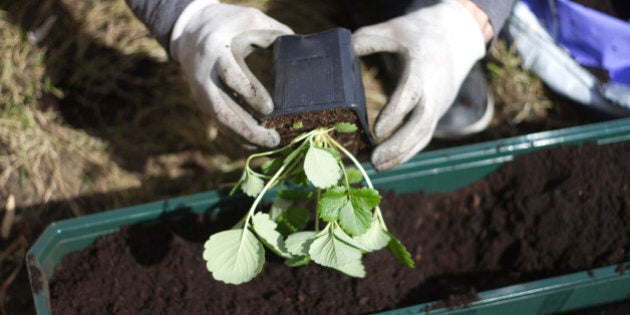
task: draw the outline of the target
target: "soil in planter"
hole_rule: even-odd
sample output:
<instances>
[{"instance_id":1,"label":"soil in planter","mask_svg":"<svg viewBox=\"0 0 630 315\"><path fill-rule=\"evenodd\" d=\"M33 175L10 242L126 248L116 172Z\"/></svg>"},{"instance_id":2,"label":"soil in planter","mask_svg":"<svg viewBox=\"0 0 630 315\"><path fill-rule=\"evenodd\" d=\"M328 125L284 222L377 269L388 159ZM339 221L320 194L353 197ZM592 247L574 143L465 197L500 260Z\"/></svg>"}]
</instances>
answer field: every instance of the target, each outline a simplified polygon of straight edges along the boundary
<instances>
[{"instance_id":1,"label":"soil in planter","mask_svg":"<svg viewBox=\"0 0 630 315\"><path fill-rule=\"evenodd\" d=\"M333 137L348 150L354 154L361 154L366 153L371 148L371 144L367 136L367 131L363 129L358 117L353 110L337 108L328 110L302 113L298 114L279 116L267 119L263 123L263 127L275 129L281 135L281 146L288 144L293 139L299 135L306 132L322 126L331 126L339 122L346 122L355 124L358 128L356 133L333 133ZM295 128L294 124L300 125L300 128Z\"/></svg>"},{"instance_id":2,"label":"soil in planter","mask_svg":"<svg viewBox=\"0 0 630 315\"><path fill-rule=\"evenodd\" d=\"M416 262L415 270L404 267L386 250L366 255L364 261L367 272L366 279L354 279L312 264L301 268L290 268L270 254L262 273L251 282L239 286L227 285L213 280L201 256L203 243L209 234L237 222L235 218L224 218L222 224L204 216L184 213L182 222L166 218L158 223L127 226L118 233L102 237L85 250L66 256L55 272L50 289L54 314L117 314L199 314L218 313L241 314L318 314L327 313L342 314L365 313L407 306L434 300L444 300L444 307L470 303L479 291L540 278L616 264L630 259L630 143L600 146L590 145L557 148L520 156L483 180L455 192L428 195L421 193L399 195L385 191L382 206L389 229L405 243Z\"/></svg>"}]
</instances>

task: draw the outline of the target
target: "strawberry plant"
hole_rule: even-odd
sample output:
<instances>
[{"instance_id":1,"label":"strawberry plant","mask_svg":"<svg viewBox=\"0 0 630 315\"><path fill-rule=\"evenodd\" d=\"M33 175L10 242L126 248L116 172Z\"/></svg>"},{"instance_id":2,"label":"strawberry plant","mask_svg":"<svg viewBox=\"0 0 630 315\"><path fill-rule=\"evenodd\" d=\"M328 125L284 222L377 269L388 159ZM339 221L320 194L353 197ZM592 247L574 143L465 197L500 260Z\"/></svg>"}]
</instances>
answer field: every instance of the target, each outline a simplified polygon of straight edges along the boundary
<instances>
[{"instance_id":1,"label":"strawberry plant","mask_svg":"<svg viewBox=\"0 0 630 315\"><path fill-rule=\"evenodd\" d=\"M232 229L211 235L204 245L203 257L207 263L207 268L217 280L232 284L240 284L251 280L262 270L265 260L265 247L284 258L288 266L300 266L313 262L355 277L365 277L365 269L362 263L363 254L381 249L387 246L402 263L413 268L414 263L405 247L388 230L379 207L381 198L358 160L331 136L332 132L346 133L355 132L357 126L347 123L339 123L331 127L321 127L302 134L282 148L254 154L248 158L242 176L231 193L235 193L239 189L255 199L242 219ZM276 196L268 212L258 210L264 195L275 187ZM265 157L269 159L256 171L250 166L253 160ZM304 204L313 204L314 219L311 224L311 211L303 208ZM345 167L344 157L350 160L355 167Z\"/></svg>"}]
</instances>

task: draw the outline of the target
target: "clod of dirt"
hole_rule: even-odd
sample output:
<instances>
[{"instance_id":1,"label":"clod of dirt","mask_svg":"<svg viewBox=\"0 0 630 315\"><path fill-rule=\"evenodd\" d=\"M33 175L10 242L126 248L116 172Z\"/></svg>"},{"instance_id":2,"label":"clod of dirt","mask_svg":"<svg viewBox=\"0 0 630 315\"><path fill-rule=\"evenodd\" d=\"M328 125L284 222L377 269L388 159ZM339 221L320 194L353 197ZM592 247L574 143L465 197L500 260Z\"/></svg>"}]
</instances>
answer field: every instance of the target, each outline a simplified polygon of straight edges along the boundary
<instances>
[{"instance_id":1,"label":"clod of dirt","mask_svg":"<svg viewBox=\"0 0 630 315\"><path fill-rule=\"evenodd\" d=\"M354 154L363 153L372 147L367 135L368 131L364 130L355 112L349 109L331 109L329 110L319 111L273 117L268 119L263 122L264 127L277 130L281 137L281 146L288 144L293 139L301 134L319 127L326 126L332 126L339 122L346 122L354 124L358 127L357 132L351 133L333 133L333 137L350 152ZM295 127L299 124L299 128Z\"/></svg>"}]
</instances>

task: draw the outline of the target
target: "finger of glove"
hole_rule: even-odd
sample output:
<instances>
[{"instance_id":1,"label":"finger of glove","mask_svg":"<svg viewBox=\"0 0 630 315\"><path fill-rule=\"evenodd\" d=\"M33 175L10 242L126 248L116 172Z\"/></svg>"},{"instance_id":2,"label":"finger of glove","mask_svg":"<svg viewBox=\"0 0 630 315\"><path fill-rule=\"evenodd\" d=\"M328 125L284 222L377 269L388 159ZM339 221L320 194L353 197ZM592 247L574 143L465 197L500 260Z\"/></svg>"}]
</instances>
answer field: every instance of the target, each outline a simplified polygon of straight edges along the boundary
<instances>
[{"instance_id":1,"label":"finger of glove","mask_svg":"<svg viewBox=\"0 0 630 315\"><path fill-rule=\"evenodd\" d=\"M229 94L224 91L216 84L212 84L206 88L199 86L193 89L194 95L197 102L201 105L202 109L208 110L218 122L226 127L246 141L258 146L267 147L274 147L278 145L280 141L280 136L275 130L265 128L259 125L257 121L234 101Z\"/></svg>"},{"instance_id":2,"label":"finger of glove","mask_svg":"<svg viewBox=\"0 0 630 315\"><path fill-rule=\"evenodd\" d=\"M386 23L365 27L357 31L353 36L353 41L356 53L359 55L365 55L378 52L386 52L395 53L399 56L403 66L403 72L395 90L386 105L381 111L374 128L375 135L380 138L384 137L393 132L418 102L421 96L421 84L420 80L415 73L416 69L412 65L411 60L410 51L396 40L396 28Z\"/></svg>"},{"instance_id":3,"label":"finger of glove","mask_svg":"<svg viewBox=\"0 0 630 315\"><path fill-rule=\"evenodd\" d=\"M245 32L235 37L232 41L231 47L232 55L220 58L217 71L223 82L243 97L246 102L254 109L258 112L264 115L269 114L273 111L273 101L269 93L262 84L251 71L245 62L245 58L254 50L255 46L266 48L273 43L278 36L293 33L289 28L275 21L268 21L275 28L266 30L256 30Z\"/></svg>"},{"instance_id":4,"label":"finger of glove","mask_svg":"<svg viewBox=\"0 0 630 315\"><path fill-rule=\"evenodd\" d=\"M270 114L273 110L273 102L271 96L262 84L251 72L247 67L243 68L244 64L240 64L231 56L221 56L217 63L217 72L222 81L230 88L241 96L247 104L260 114L265 115Z\"/></svg>"},{"instance_id":5,"label":"finger of glove","mask_svg":"<svg viewBox=\"0 0 630 315\"><path fill-rule=\"evenodd\" d=\"M407 115L411 112L419 101L422 95L421 79L412 70L411 64L407 63L395 90L390 99L380 112L375 124L374 129L375 135L380 138L385 137L392 133L404 120Z\"/></svg>"},{"instance_id":6,"label":"finger of glove","mask_svg":"<svg viewBox=\"0 0 630 315\"><path fill-rule=\"evenodd\" d=\"M355 52L358 56L363 56L375 53L383 52L398 53L403 50L403 48L400 43L393 39L390 31L378 25L366 27L357 30L352 36L352 41Z\"/></svg>"},{"instance_id":7,"label":"finger of glove","mask_svg":"<svg viewBox=\"0 0 630 315\"><path fill-rule=\"evenodd\" d=\"M373 164L378 171L390 169L404 163L421 150L430 142L436 127L438 121L434 112L431 107L425 105L415 108L407 122L394 134L388 139L377 146L373 152L371 158Z\"/></svg>"}]
</instances>

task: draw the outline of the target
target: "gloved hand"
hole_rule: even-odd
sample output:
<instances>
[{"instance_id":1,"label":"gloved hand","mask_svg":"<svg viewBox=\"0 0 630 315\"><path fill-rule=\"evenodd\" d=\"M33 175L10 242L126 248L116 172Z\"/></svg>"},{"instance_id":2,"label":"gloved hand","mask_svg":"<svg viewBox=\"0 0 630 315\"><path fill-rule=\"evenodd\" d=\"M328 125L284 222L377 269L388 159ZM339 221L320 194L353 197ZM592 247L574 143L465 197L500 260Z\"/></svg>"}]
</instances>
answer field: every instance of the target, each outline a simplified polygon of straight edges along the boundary
<instances>
[{"instance_id":1,"label":"gloved hand","mask_svg":"<svg viewBox=\"0 0 630 315\"><path fill-rule=\"evenodd\" d=\"M376 147L371 156L372 162L377 170L387 170L406 161L426 146L432 137L438 121L453 102L463 81L473 65L485 54L485 40L479 25L468 10L456 0L443 0L435 4L379 24L358 29L353 35L354 48L359 56L380 52L397 53L400 57L403 67L400 80L388 103L381 111L374 128L377 138L387 138Z\"/></svg>"},{"instance_id":2,"label":"gloved hand","mask_svg":"<svg viewBox=\"0 0 630 315\"><path fill-rule=\"evenodd\" d=\"M255 118L237 103L233 97L233 92L237 93L256 111L261 114L270 114L273 109L273 103L269 94L248 68L244 60L246 56L254 50L255 46L264 47L271 45L278 36L293 33L290 28L267 16L257 9L232 5L221 4L216 0L196 0L186 7L176 22L171 37L170 52L174 60L180 63L191 87L193 96L199 107L212 115L219 122L251 144L267 147L278 146L280 139L278 133L274 130L261 127Z\"/></svg>"}]
</instances>

